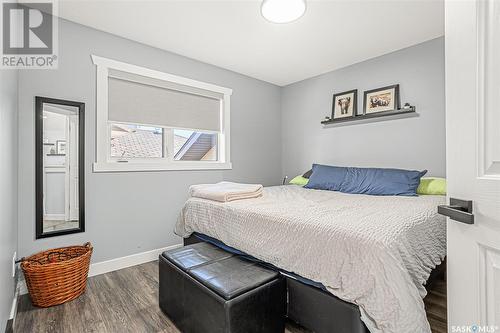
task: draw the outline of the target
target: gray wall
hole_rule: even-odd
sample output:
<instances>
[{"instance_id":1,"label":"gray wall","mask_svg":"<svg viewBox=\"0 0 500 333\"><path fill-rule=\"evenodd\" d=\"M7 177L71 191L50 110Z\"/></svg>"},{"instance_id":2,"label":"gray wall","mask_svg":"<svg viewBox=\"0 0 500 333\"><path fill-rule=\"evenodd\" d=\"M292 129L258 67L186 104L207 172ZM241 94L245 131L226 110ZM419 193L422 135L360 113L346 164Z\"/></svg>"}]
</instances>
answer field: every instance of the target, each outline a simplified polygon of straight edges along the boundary
<instances>
[{"instance_id":1,"label":"gray wall","mask_svg":"<svg viewBox=\"0 0 500 333\"><path fill-rule=\"evenodd\" d=\"M444 77L444 39L440 38L281 88L239 74L66 21L60 21L59 70L20 70L19 83L19 170L19 255L27 255L46 248L91 241L95 247L93 262L98 262L179 243L180 239L171 233L179 211L184 203L189 185L224 180L262 183L266 185L280 184L282 174L295 175L308 169L312 163L428 169L432 175L443 176L445 172ZM92 165L95 155L95 124L96 76L90 53L232 88L231 125L232 171L185 171L122 173L92 173ZM86 102L86 233L35 240L34 145L34 98L38 95ZM319 122L330 113L333 93L355 88L359 89L359 111L362 106L362 91L395 83L400 83L402 99L416 105L420 117L394 120L375 123L323 129Z\"/></svg>"},{"instance_id":2,"label":"gray wall","mask_svg":"<svg viewBox=\"0 0 500 333\"><path fill-rule=\"evenodd\" d=\"M59 32L59 70L20 70L19 120L20 124L19 144L21 148L19 154L19 255L28 255L45 248L91 241L95 248L92 262L98 262L179 243L180 239L173 234L173 228L178 214L186 198L189 185L224 180L261 183L268 185L281 183L281 165L280 88L236 73L160 50L66 21L60 21ZM126 173L93 173L92 169L95 153L95 123L96 79L95 68L91 61L90 54L102 56L186 77L232 88L231 107L231 153L233 169L228 171L178 171ZM34 143L34 99L36 95L86 102L86 163L86 233L35 240Z\"/></svg>"},{"instance_id":3,"label":"gray wall","mask_svg":"<svg viewBox=\"0 0 500 333\"><path fill-rule=\"evenodd\" d=\"M284 174L292 176L302 173L310 168L312 163L320 163L334 165L389 167L416 169L429 169L428 175L445 176L445 113L444 38L439 38L421 44L334 71L287 86L282 89L281 105L282 119L282 165ZM331 116L332 94L358 88L358 113L362 111L362 104L363 91L394 84L400 83L401 103L409 102L417 107L418 117L330 128L322 128L320 121L326 116Z\"/></svg>"},{"instance_id":4,"label":"gray wall","mask_svg":"<svg viewBox=\"0 0 500 333\"><path fill-rule=\"evenodd\" d=\"M14 292L14 280L11 275L12 269L12 257L17 248L17 133L18 129L17 116L18 86L18 80L17 71L9 70L0 70L0 142L1 146L0 171L0 289L0 330L3 331L10 313Z\"/></svg>"}]
</instances>

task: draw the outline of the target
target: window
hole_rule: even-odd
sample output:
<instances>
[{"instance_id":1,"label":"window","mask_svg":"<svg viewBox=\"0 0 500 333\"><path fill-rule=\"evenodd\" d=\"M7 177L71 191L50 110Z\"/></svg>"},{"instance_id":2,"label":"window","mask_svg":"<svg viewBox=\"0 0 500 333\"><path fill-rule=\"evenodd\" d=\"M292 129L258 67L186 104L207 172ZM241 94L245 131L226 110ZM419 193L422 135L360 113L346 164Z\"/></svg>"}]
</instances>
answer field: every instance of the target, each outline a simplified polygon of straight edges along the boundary
<instances>
[{"instance_id":1,"label":"window","mask_svg":"<svg viewBox=\"0 0 500 333\"><path fill-rule=\"evenodd\" d=\"M231 89L226 88L99 57L91 56L97 67L97 155L94 171L137 171L160 170L222 169L231 169L229 155L229 118Z\"/></svg>"},{"instance_id":2,"label":"window","mask_svg":"<svg viewBox=\"0 0 500 333\"><path fill-rule=\"evenodd\" d=\"M111 123L110 126L110 157L113 159L126 160L134 158L164 158L163 128L138 125Z\"/></svg>"},{"instance_id":3,"label":"window","mask_svg":"<svg viewBox=\"0 0 500 333\"><path fill-rule=\"evenodd\" d=\"M174 159L178 161L180 160L189 161L217 161L217 144L218 136L214 133L201 132L186 130L176 130L173 131L174 137Z\"/></svg>"}]
</instances>

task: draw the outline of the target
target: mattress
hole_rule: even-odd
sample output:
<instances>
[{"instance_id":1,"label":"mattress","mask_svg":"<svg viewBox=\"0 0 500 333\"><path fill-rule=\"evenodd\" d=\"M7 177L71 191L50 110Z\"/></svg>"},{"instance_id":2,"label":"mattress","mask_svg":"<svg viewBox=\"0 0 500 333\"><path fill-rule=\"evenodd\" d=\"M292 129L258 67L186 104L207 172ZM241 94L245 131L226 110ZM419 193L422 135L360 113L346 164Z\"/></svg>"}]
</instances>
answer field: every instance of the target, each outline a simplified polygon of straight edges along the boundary
<instances>
[{"instance_id":1,"label":"mattress","mask_svg":"<svg viewBox=\"0 0 500 333\"><path fill-rule=\"evenodd\" d=\"M191 197L185 204L180 214L175 230L176 234L186 237L196 232L215 238L258 259L321 284L335 296L359 306L362 320L371 332L430 332L422 299L426 294L424 284L433 268L442 262L446 253L446 219L438 214L436 206L445 202L445 196L398 197L392 196L371 196L307 189L297 186L290 185L264 188L263 197L224 203Z\"/></svg>"}]
</instances>

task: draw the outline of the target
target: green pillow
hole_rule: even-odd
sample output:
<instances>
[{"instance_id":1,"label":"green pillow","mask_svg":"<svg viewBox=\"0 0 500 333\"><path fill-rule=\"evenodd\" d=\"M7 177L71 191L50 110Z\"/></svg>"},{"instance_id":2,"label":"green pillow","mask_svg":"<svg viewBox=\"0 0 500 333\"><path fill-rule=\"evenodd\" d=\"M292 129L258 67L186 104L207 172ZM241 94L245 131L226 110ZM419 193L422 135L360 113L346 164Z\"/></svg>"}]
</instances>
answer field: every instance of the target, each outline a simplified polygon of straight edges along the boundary
<instances>
[{"instance_id":1,"label":"green pillow","mask_svg":"<svg viewBox=\"0 0 500 333\"><path fill-rule=\"evenodd\" d=\"M445 178L429 177L424 177L420 179L420 183L417 189L417 194L426 195L446 195L446 188L447 186Z\"/></svg>"},{"instance_id":2,"label":"green pillow","mask_svg":"<svg viewBox=\"0 0 500 333\"><path fill-rule=\"evenodd\" d=\"M306 185L308 183L309 179L306 178L301 175L298 175L289 182L291 184L302 186Z\"/></svg>"}]
</instances>

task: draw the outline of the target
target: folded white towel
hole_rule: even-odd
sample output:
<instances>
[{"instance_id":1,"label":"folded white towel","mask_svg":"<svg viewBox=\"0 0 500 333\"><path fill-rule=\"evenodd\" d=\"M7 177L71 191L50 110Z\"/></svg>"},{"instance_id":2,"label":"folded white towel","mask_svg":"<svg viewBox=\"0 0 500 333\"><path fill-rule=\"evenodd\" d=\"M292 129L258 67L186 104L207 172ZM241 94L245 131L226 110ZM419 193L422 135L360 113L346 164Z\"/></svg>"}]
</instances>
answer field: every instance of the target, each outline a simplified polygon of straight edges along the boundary
<instances>
[{"instance_id":1,"label":"folded white towel","mask_svg":"<svg viewBox=\"0 0 500 333\"><path fill-rule=\"evenodd\" d=\"M259 184L248 184L228 182L220 182L216 184L199 184L190 186L190 196L212 200L221 202L225 202L243 199L256 198L262 195L263 186Z\"/></svg>"}]
</instances>

